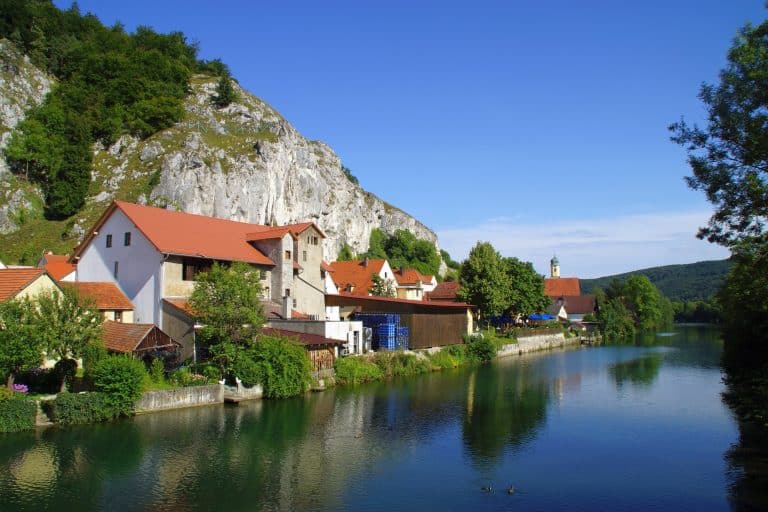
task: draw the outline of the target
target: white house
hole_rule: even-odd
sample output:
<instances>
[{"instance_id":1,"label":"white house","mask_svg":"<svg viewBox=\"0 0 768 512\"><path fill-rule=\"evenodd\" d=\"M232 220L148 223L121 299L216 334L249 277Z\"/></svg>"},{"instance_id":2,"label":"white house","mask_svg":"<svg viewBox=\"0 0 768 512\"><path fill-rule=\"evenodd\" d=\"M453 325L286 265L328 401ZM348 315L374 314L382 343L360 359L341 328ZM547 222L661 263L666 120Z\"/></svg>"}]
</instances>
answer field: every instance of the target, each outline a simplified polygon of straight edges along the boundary
<instances>
[{"instance_id":1,"label":"white house","mask_svg":"<svg viewBox=\"0 0 768 512\"><path fill-rule=\"evenodd\" d=\"M284 319L298 308L302 316L318 319L325 318L324 283L321 266L323 233L313 222L279 227L272 227L208 217L116 201L107 209L73 254L71 261L77 264L77 281L114 282L134 305L134 322L154 324L184 345L183 356L191 356L194 340L194 326L185 304L194 287L196 274L210 268L213 262L246 262L259 271L265 300L282 310Z\"/></svg>"}]
</instances>

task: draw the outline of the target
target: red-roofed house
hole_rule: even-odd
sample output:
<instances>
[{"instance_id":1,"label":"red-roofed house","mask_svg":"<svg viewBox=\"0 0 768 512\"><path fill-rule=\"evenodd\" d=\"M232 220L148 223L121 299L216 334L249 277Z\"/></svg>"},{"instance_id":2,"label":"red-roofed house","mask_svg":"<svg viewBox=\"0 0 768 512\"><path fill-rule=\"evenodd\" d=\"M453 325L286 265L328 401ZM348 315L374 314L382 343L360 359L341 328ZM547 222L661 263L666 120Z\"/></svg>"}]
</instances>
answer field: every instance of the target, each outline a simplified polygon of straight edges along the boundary
<instances>
[{"instance_id":1,"label":"red-roofed house","mask_svg":"<svg viewBox=\"0 0 768 512\"><path fill-rule=\"evenodd\" d=\"M295 309L318 318L325 317L324 288L321 273L323 232L312 222L279 227L273 227L209 217L117 201L110 205L74 252L71 261L77 264L77 281L114 282L133 304L136 323L153 323L184 344L183 358L192 356L193 334L191 318L167 300L188 298L194 287L196 274L207 269L215 262L245 262L259 270L265 299L283 306L287 313Z\"/></svg>"},{"instance_id":2,"label":"red-roofed house","mask_svg":"<svg viewBox=\"0 0 768 512\"><path fill-rule=\"evenodd\" d=\"M95 306L103 315L105 320L127 323L133 323L134 316L133 305L127 297L122 292L115 283L109 282L62 282L61 285L66 288L72 288L78 293L80 297L92 301Z\"/></svg>"},{"instance_id":3,"label":"red-roofed house","mask_svg":"<svg viewBox=\"0 0 768 512\"><path fill-rule=\"evenodd\" d=\"M44 268L54 280L59 281L73 282L76 278L76 266L69 261L69 256L65 255L56 255L50 252L47 252L42 256L37 265L38 268Z\"/></svg>"},{"instance_id":4,"label":"red-roofed house","mask_svg":"<svg viewBox=\"0 0 768 512\"><path fill-rule=\"evenodd\" d=\"M391 280L394 282L394 273L386 260L366 260L344 261L337 261L330 264L332 271L332 278L338 291L341 292L359 296L370 296L369 290L373 284L372 275L377 274L384 280Z\"/></svg>"},{"instance_id":5,"label":"red-roofed house","mask_svg":"<svg viewBox=\"0 0 768 512\"><path fill-rule=\"evenodd\" d=\"M427 300L432 301L439 301L456 302L458 301L457 294L459 286L459 283L455 281L450 282L446 281L447 282L438 283L434 289L427 294Z\"/></svg>"},{"instance_id":6,"label":"red-roofed house","mask_svg":"<svg viewBox=\"0 0 768 512\"><path fill-rule=\"evenodd\" d=\"M44 269L36 268L17 268L9 269L0 269L0 302L28 297L33 298L40 293L52 290L60 290L58 285Z\"/></svg>"},{"instance_id":7,"label":"red-roofed house","mask_svg":"<svg viewBox=\"0 0 768 512\"><path fill-rule=\"evenodd\" d=\"M394 272L397 289L397 297L402 299L415 300L425 300L425 294L433 290L437 283L435 277L430 275L424 275L412 268L400 268Z\"/></svg>"},{"instance_id":8,"label":"red-roofed house","mask_svg":"<svg viewBox=\"0 0 768 512\"><path fill-rule=\"evenodd\" d=\"M103 336L105 348L111 352L133 354L140 357L147 354L154 355L158 352L176 352L181 346L178 342L174 341L154 324L123 323L106 320L103 327Z\"/></svg>"}]
</instances>

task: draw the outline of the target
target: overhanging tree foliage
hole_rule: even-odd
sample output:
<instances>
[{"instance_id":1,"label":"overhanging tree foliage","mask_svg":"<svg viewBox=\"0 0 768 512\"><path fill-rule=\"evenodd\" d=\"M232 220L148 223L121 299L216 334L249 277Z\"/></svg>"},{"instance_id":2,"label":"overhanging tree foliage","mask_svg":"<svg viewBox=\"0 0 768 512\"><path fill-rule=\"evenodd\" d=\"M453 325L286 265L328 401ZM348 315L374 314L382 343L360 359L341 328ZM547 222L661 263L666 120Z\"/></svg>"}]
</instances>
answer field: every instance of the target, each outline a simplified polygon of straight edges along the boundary
<instances>
[{"instance_id":1,"label":"overhanging tree foliage","mask_svg":"<svg viewBox=\"0 0 768 512\"><path fill-rule=\"evenodd\" d=\"M373 273L371 277L372 281L372 287L367 291L374 296L385 297L396 297L396 290L394 282L392 279L384 279L377 273Z\"/></svg>"},{"instance_id":2,"label":"overhanging tree foliage","mask_svg":"<svg viewBox=\"0 0 768 512\"><path fill-rule=\"evenodd\" d=\"M34 324L35 306L28 299L0 302L0 370L7 378L7 388L12 389L15 378L23 370L40 366L42 362L42 353L43 347L34 331Z\"/></svg>"},{"instance_id":3,"label":"overhanging tree foliage","mask_svg":"<svg viewBox=\"0 0 768 512\"><path fill-rule=\"evenodd\" d=\"M468 257L462 264L460 272L460 285L457 295L460 300L477 306L481 317L499 316L505 312L509 304L508 293L511 283L509 276L506 271L506 266L500 254L487 242L478 242L470 251Z\"/></svg>"},{"instance_id":4,"label":"overhanging tree foliage","mask_svg":"<svg viewBox=\"0 0 768 512\"><path fill-rule=\"evenodd\" d=\"M708 224L700 230L699 236L731 248L735 263L718 298L723 307L726 341L726 361L739 361L730 367L736 371L745 366L759 366L768 364L768 336L764 320L768 314L768 304L765 300L765 277L768 273L768 234L765 229L768 216L768 20L755 27L748 25L740 30L729 51L727 66L720 72L718 84L703 84L699 96L707 111L706 127L690 126L684 120L670 126L673 141L685 147L693 175L685 178L692 189L703 191L716 209Z\"/></svg>"},{"instance_id":5,"label":"overhanging tree foliage","mask_svg":"<svg viewBox=\"0 0 768 512\"><path fill-rule=\"evenodd\" d=\"M251 346L255 341L255 337L265 322L261 300L262 289L258 270L244 263L236 262L228 266L215 262L209 271L198 274L194 289L189 301L198 322L204 326L200 332L200 339L211 345L226 343L242 346Z\"/></svg>"},{"instance_id":6,"label":"overhanging tree foliage","mask_svg":"<svg viewBox=\"0 0 768 512\"><path fill-rule=\"evenodd\" d=\"M102 327L102 316L92 302L80 297L74 289L66 288L61 292L57 291L43 292L36 297L37 307L31 320L34 334L45 349L49 358L54 358L60 362L62 368L68 367L73 370L61 374L61 390L65 391L66 378L75 376L72 372L77 368L77 359L83 357L89 345L101 343Z\"/></svg>"},{"instance_id":7,"label":"overhanging tree foliage","mask_svg":"<svg viewBox=\"0 0 768 512\"><path fill-rule=\"evenodd\" d=\"M513 257L507 257L502 260L510 283L507 311L513 314L520 314L524 316L547 310L551 304L551 300L544 293L544 278L536 272L531 262L525 262Z\"/></svg>"}]
</instances>

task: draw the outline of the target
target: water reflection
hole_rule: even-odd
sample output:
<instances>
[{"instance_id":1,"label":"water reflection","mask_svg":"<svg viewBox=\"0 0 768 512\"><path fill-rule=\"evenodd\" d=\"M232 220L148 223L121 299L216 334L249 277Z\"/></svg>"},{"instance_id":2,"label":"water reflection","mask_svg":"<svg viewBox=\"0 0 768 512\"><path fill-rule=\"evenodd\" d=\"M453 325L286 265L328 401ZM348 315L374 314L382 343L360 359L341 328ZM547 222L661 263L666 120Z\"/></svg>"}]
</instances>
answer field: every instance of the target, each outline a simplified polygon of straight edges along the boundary
<instances>
[{"instance_id":1,"label":"water reflection","mask_svg":"<svg viewBox=\"0 0 768 512\"><path fill-rule=\"evenodd\" d=\"M615 364L609 368L609 372L613 378L618 389L620 389L627 383L640 387L650 387L658 375L664 356L660 353L652 353L640 358L626 362Z\"/></svg>"},{"instance_id":2,"label":"water reflection","mask_svg":"<svg viewBox=\"0 0 768 512\"><path fill-rule=\"evenodd\" d=\"M519 365L500 371L496 368L482 367L471 373L467 394L467 402L462 429L464 443L471 460L477 465L485 466L498 460L507 448L514 450L520 448L533 439L538 428L545 422L547 405L550 395L548 383L537 374L538 366L530 365Z\"/></svg>"},{"instance_id":3,"label":"water reflection","mask_svg":"<svg viewBox=\"0 0 768 512\"><path fill-rule=\"evenodd\" d=\"M603 472L595 485L622 488L621 497L631 496L632 482L602 482L625 471L609 466L618 452L638 465L648 451L668 436L686 440L692 425L683 423L688 417L675 414L675 421L655 423L638 410L659 410L662 396L649 400L667 366L709 366L720 342L716 337L705 337L698 344L696 331L672 337L643 339L640 346L604 347L551 352L504 360L492 365L438 373L357 388L341 388L293 400L254 402L237 406L197 408L142 416L115 423L0 436L0 510L168 510L390 510L436 508L454 509L509 508L511 502L497 503L477 490L496 474L531 479L520 484L533 490L518 498L538 510L619 509L618 502L590 502L588 496L606 496L601 492L589 493L576 486L560 502L548 491L551 481L568 482L576 465L591 476ZM635 454L623 433L639 425L660 433ZM643 408L635 407L629 396L617 402L615 387L642 386ZM676 446L664 446L662 460L669 459ZM732 465L736 473L742 467L735 452ZM642 501L623 503L642 510ZM745 492L735 484L732 495ZM539 481L544 490L534 492Z\"/></svg>"}]
</instances>

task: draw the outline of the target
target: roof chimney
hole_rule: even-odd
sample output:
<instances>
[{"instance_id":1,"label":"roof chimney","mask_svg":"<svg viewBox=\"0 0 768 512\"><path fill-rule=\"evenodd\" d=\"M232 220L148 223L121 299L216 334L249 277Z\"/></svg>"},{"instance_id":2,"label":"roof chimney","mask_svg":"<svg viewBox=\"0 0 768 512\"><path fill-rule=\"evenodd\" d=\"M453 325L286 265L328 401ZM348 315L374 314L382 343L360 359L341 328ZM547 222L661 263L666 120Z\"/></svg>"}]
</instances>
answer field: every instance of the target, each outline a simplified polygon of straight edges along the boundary
<instances>
[{"instance_id":1,"label":"roof chimney","mask_svg":"<svg viewBox=\"0 0 768 512\"><path fill-rule=\"evenodd\" d=\"M363 261L363 265L364 267L368 267L369 261L368 257L366 256Z\"/></svg>"},{"instance_id":2,"label":"roof chimney","mask_svg":"<svg viewBox=\"0 0 768 512\"><path fill-rule=\"evenodd\" d=\"M291 319L292 313L292 301L291 296L287 295L283 297L283 306L282 315L284 319Z\"/></svg>"}]
</instances>

